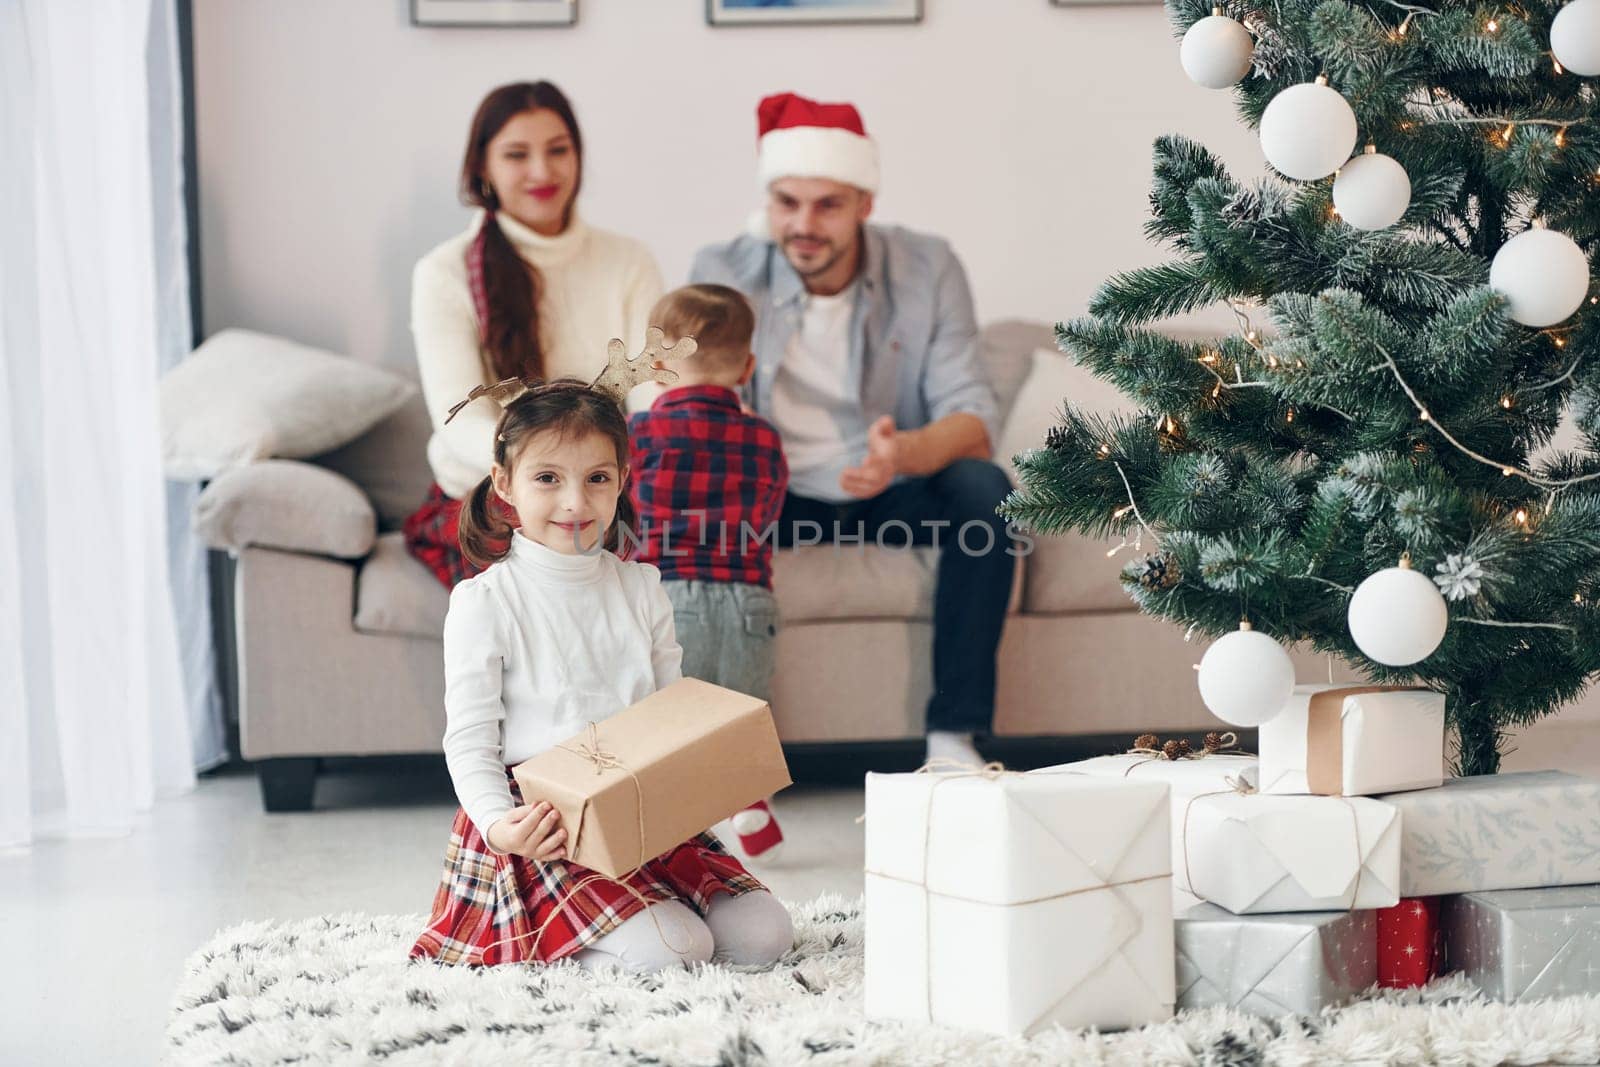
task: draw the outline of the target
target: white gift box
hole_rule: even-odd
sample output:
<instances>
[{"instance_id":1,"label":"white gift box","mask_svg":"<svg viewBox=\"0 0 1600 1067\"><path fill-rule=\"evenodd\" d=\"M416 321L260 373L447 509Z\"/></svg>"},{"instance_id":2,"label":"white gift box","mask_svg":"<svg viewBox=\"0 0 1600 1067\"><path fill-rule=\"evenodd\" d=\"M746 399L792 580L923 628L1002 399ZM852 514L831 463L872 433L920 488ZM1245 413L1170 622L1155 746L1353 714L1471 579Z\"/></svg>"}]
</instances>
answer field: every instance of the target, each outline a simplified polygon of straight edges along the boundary
<instances>
[{"instance_id":1,"label":"white gift box","mask_svg":"<svg viewBox=\"0 0 1600 1067\"><path fill-rule=\"evenodd\" d=\"M1174 928L1172 915L1168 789L1164 784L1043 773L991 775L961 774L868 774L866 780L865 1007L868 1017L928 1021L1002 1034L1027 1035L1049 1026L1123 1028L1171 1018L1175 996Z\"/></svg>"},{"instance_id":2,"label":"white gift box","mask_svg":"<svg viewBox=\"0 0 1600 1067\"><path fill-rule=\"evenodd\" d=\"M1289 796L1233 793L1226 795L1200 795L1174 804L1174 887L1239 914L1252 914L1380 908L1396 905L1400 899L1401 823L1399 812L1387 803L1364 797Z\"/></svg>"},{"instance_id":3,"label":"white gift box","mask_svg":"<svg viewBox=\"0 0 1600 1067\"><path fill-rule=\"evenodd\" d=\"M1359 796L1436 787L1444 780L1444 695L1426 690L1326 685L1298 685L1282 712L1259 728L1260 790L1266 793Z\"/></svg>"},{"instance_id":4,"label":"white gift box","mask_svg":"<svg viewBox=\"0 0 1600 1067\"><path fill-rule=\"evenodd\" d=\"M1245 754L1218 754L1195 758L1172 760L1135 752L1100 757L1049 767L1035 773L1071 773L1140 781L1157 780L1169 785L1173 802L1203 793L1237 791L1241 784L1254 788L1257 778L1257 757Z\"/></svg>"},{"instance_id":5,"label":"white gift box","mask_svg":"<svg viewBox=\"0 0 1600 1067\"><path fill-rule=\"evenodd\" d=\"M1600 883L1600 780L1556 771L1537 771L1449 779L1438 789L1387 795L1381 799L1399 809L1403 817L1401 894L1408 897L1512 889Z\"/></svg>"}]
</instances>

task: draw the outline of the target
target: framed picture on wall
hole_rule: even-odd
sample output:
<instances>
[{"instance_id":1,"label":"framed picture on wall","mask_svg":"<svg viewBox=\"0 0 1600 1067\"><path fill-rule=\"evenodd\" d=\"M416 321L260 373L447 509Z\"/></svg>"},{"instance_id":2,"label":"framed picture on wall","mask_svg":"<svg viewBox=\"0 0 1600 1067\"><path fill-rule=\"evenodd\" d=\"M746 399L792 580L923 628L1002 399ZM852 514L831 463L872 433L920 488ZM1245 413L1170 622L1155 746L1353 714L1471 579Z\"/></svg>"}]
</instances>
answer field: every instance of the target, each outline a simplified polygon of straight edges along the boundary
<instances>
[{"instance_id":1,"label":"framed picture on wall","mask_svg":"<svg viewBox=\"0 0 1600 1067\"><path fill-rule=\"evenodd\" d=\"M576 25L578 0L410 0L411 22L413 26L442 27L533 26L544 27L562 27Z\"/></svg>"},{"instance_id":2,"label":"framed picture on wall","mask_svg":"<svg viewBox=\"0 0 1600 1067\"><path fill-rule=\"evenodd\" d=\"M916 23L922 20L923 0L706 0L706 16L709 24L715 26L744 25L782 25L868 23Z\"/></svg>"}]
</instances>

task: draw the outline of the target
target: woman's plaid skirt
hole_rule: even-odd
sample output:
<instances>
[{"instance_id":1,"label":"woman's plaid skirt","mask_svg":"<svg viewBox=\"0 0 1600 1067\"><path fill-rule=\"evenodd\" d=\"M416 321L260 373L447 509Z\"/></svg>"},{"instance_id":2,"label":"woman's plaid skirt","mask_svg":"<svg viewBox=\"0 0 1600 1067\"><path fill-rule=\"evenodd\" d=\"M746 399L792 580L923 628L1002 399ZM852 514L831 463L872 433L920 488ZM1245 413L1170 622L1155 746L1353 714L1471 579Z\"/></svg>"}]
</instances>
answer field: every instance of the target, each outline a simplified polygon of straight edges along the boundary
<instances>
[{"instance_id":1,"label":"woman's plaid skirt","mask_svg":"<svg viewBox=\"0 0 1600 1067\"><path fill-rule=\"evenodd\" d=\"M573 887L596 872L564 860L541 863L521 857L494 854L464 811L457 808L443 871L428 924L409 955L451 964L485 965L530 961L553 962L577 952L644 910L648 904L678 898L704 916L715 893L734 895L765 889L710 833L702 834L650 861L625 880L638 896L616 881L595 876L573 894ZM514 803L523 803L514 779L511 783Z\"/></svg>"},{"instance_id":2,"label":"woman's plaid skirt","mask_svg":"<svg viewBox=\"0 0 1600 1067\"><path fill-rule=\"evenodd\" d=\"M423 504L404 521L402 529L406 545L411 554L421 562L449 589L481 571L462 552L459 540L459 514L465 502L448 496L436 482L431 485ZM497 496L492 496L490 505L516 525L516 513Z\"/></svg>"}]
</instances>

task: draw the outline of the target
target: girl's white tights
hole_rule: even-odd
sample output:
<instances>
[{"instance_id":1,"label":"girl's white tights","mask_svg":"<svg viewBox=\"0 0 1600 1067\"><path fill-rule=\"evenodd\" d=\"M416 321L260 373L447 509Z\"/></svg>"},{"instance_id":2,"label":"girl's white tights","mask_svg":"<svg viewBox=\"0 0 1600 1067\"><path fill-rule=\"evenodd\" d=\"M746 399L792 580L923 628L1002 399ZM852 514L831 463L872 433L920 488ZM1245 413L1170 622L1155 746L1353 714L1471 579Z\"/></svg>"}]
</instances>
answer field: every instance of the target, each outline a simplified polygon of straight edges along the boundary
<instances>
[{"instance_id":1,"label":"girl's white tights","mask_svg":"<svg viewBox=\"0 0 1600 1067\"><path fill-rule=\"evenodd\" d=\"M713 961L746 966L769 966L793 946L793 926L787 910L769 891L757 891L735 896L718 893L712 899L705 919L680 900L661 901L634 916L571 957L588 970L611 966L637 972L655 971Z\"/></svg>"}]
</instances>

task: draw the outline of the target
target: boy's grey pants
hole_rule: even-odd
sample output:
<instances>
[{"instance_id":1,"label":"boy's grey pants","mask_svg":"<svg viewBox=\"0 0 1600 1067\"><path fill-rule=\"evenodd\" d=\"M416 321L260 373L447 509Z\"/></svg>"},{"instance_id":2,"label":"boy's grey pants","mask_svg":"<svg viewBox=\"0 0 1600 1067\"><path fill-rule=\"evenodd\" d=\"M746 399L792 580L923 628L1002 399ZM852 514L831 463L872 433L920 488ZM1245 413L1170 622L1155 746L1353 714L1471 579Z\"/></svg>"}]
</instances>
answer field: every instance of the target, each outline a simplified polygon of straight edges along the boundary
<instances>
[{"instance_id":1,"label":"boy's grey pants","mask_svg":"<svg viewBox=\"0 0 1600 1067\"><path fill-rule=\"evenodd\" d=\"M674 609L677 640L683 648L682 674L769 701L778 619L776 602L770 589L745 583L709 582L701 580L663 579L663 586Z\"/></svg>"}]
</instances>

